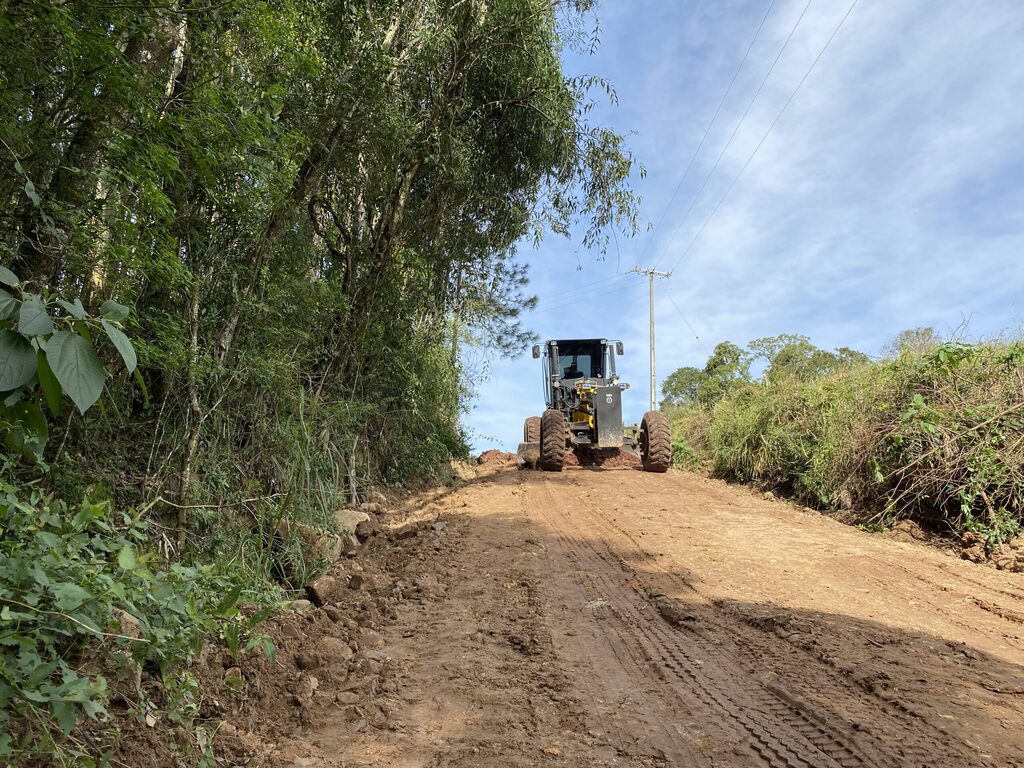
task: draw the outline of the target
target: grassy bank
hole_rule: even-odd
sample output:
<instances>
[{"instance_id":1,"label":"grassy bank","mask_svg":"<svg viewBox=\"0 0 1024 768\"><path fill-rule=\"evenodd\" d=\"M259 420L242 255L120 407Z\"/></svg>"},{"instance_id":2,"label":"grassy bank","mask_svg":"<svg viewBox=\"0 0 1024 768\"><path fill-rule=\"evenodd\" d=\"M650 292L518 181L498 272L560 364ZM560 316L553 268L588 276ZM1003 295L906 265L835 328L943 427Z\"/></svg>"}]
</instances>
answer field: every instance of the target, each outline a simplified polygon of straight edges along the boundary
<instances>
[{"instance_id":1,"label":"grassy bank","mask_svg":"<svg viewBox=\"0 0 1024 768\"><path fill-rule=\"evenodd\" d=\"M827 510L855 510L862 521L887 524L908 516L939 530L957 534L969 531L983 536L990 548L1018 534L1024 513L1024 345L999 343L970 344L946 343L919 354L908 350L889 360L851 362L811 376L777 372L758 381L735 380L724 396L711 403L692 402L669 408L676 438L676 461L682 465L710 462L717 476L771 488L811 506Z\"/></svg>"}]
</instances>

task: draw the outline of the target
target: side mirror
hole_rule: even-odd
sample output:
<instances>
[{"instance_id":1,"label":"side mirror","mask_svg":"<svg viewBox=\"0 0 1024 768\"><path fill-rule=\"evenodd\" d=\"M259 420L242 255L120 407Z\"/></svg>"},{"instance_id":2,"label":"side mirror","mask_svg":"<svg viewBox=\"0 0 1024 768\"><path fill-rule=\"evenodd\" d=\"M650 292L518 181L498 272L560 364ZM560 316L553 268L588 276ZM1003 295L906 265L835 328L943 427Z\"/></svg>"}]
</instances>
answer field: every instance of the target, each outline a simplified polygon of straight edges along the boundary
<instances>
[{"instance_id":1,"label":"side mirror","mask_svg":"<svg viewBox=\"0 0 1024 768\"><path fill-rule=\"evenodd\" d=\"M616 341L616 354L620 356L624 354L624 347L622 341Z\"/></svg>"},{"instance_id":2,"label":"side mirror","mask_svg":"<svg viewBox=\"0 0 1024 768\"><path fill-rule=\"evenodd\" d=\"M532 357L536 359L541 356L540 347L539 345L533 345L532 350Z\"/></svg>"}]
</instances>

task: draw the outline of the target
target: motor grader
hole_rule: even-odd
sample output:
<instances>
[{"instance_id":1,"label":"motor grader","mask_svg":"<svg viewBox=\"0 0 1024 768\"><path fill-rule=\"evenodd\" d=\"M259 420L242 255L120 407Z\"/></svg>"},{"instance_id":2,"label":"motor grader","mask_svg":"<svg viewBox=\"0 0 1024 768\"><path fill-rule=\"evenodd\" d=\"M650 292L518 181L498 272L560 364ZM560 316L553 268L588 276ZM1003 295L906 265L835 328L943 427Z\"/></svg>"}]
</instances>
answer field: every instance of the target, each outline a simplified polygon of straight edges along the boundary
<instances>
[{"instance_id":1,"label":"motor grader","mask_svg":"<svg viewBox=\"0 0 1024 768\"><path fill-rule=\"evenodd\" d=\"M616 370L616 355L623 355L623 342L604 339L574 339L570 340L551 340L533 347L533 358L541 358L546 409L542 416L530 416L524 422L524 442L520 446L520 456L535 450L540 454L536 464L545 471L562 471L568 451L581 453L616 448L639 454L645 472L666 472L671 464L671 431L666 417L659 411L647 411L639 425L624 426L622 414L622 394L631 385L621 382Z\"/></svg>"}]
</instances>

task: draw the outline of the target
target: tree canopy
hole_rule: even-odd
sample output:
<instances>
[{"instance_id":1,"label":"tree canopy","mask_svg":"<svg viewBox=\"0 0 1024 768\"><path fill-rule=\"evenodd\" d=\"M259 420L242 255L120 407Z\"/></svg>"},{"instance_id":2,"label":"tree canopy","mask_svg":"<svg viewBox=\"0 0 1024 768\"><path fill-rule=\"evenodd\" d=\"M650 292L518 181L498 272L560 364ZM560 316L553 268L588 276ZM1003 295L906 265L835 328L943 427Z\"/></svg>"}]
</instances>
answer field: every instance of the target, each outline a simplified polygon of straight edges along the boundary
<instances>
[{"instance_id":1,"label":"tree canopy","mask_svg":"<svg viewBox=\"0 0 1024 768\"><path fill-rule=\"evenodd\" d=\"M395 461L395 453L412 450L435 462L460 445L458 419L464 390L456 372L458 340L468 338L505 352L519 351L531 335L518 318L531 299L517 249L524 239L581 225L583 247L602 250L613 228L635 229L636 200L627 183L634 166L621 137L586 117L606 84L595 78L566 76L560 63L564 46L587 46L584 22L592 2L426 0L355 3L344 0L246 0L119 3L31 0L5 6L0 21L0 123L4 130L0 168L0 259L40 300L79 299L90 312L112 297L133 308L127 330L136 343L144 395L124 377L106 383L126 424L162 416L164 447L183 469L185 496L199 446L234 433L247 446L257 433L316 408L331 410L332 441L366 472L395 478L412 465Z\"/></svg>"},{"instance_id":2,"label":"tree canopy","mask_svg":"<svg viewBox=\"0 0 1024 768\"><path fill-rule=\"evenodd\" d=\"M805 336L790 334L781 334L776 336L753 339L744 349L727 340L717 345L703 368L681 367L668 376L662 384L662 406L712 405L737 388L755 381L750 369L755 362L764 362L764 368L760 377L762 381L772 382L787 378L807 380L824 375L845 366L867 363L870 359L866 354L844 347L839 348L832 352L818 348Z\"/></svg>"}]
</instances>

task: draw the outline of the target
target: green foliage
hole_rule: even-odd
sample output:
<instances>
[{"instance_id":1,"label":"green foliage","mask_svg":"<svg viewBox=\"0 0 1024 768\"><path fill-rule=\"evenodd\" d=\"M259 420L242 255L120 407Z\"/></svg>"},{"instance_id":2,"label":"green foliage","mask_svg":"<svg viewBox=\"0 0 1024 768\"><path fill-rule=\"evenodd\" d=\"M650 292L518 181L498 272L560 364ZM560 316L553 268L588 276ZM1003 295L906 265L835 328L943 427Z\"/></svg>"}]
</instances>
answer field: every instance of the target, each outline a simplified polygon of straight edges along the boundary
<instances>
[{"instance_id":1,"label":"green foliage","mask_svg":"<svg viewBox=\"0 0 1024 768\"><path fill-rule=\"evenodd\" d=\"M700 457L696 450L690 442L684 438L680 437L674 437L672 443L672 466L681 469L696 469L700 463Z\"/></svg>"},{"instance_id":2,"label":"green foliage","mask_svg":"<svg viewBox=\"0 0 1024 768\"><path fill-rule=\"evenodd\" d=\"M883 347L882 353L884 357L895 358L903 356L922 357L930 353L943 344L943 340L932 326L903 330L892 340Z\"/></svg>"},{"instance_id":3,"label":"green foliage","mask_svg":"<svg viewBox=\"0 0 1024 768\"><path fill-rule=\"evenodd\" d=\"M704 380L704 371L691 367L681 367L669 375L664 381L661 389L663 398L660 405L663 410L670 407L691 405L697 402L700 385Z\"/></svg>"},{"instance_id":4,"label":"green foliage","mask_svg":"<svg viewBox=\"0 0 1024 768\"><path fill-rule=\"evenodd\" d=\"M458 423L466 382L459 381L458 345L468 342L511 353L529 340L518 313L532 302L515 249L524 237L566 232L580 219L584 247L601 250L614 227L635 230L636 200L627 183L635 167L619 136L588 121L595 95L615 98L604 80L562 72L561 47L585 44L578 33L590 2L563 4L454 2L347 4L333 0L231 1L172 9L151 1L129 7L73 2L59 9L39 0L10 7L0 22L1 120L8 128L0 170L0 257L7 266L0 278L44 297L77 296L56 318L31 298L19 333L47 336L49 320L58 322L40 381L47 403L55 380L84 412L104 390L96 357L85 347L103 334L141 387L107 386L116 426L151 435L117 458L144 475L153 456L170 456L159 476L163 492L190 503L259 476L265 496L299 489L289 471L281 474L260 456L234 459L283 422L302 421L310 434L322 435L363 484L440 471L464 447ZM73 423L61 437L89 477L109 458L92 447L92 425ZM0 376L20 388L33 364L21 340L4 335L0 342L13 354ZM122 328L128 310L108 298L120 296L133 308L130 344ZM10 313L13 301L0 293L0 313Z\"/></svg>"},{"instance_id":5,"label":"green foliage","mask_svg":"<svg viewBox=\"0 0 1024 768\"><path fill-rule=\"evenodd\" d=\"M100 398L107 376L106 368L93 349L90 331L103 330L132 373L135 369L137 359L133 344L117 325L128 317L128 309L109 300L100 307L101 317L92 317L77 298L73 303L26 290L12 271L5 269L3 275L5 282L16 294L0 291L0 423L6 447L23 456L41 463L48 438L48 425L42 410L44 401L54 416L60 416L62 395L67 394L83 414Z\"/></svg>"},{"instance_id":6,"label":"green foliage","mask_svg":"<svg viewBox=\"0 0 1024 768\"><path fill-rule=\"evenodd\" d=\"M0 482L0 526L6 533L0 544L0 729L14 736L14 742L0 743L0 757L9 757L12 749L73 758L78 752L71 734L81 716L102 722L107 716L110 675L141 665L158 671L169 682L198 650L205 635L218 632L234 638L234 650L260 648L273 653L265 638L252 632L267 611L245 618L236 608L242 590L213 569L164 564L149 548L149 525L138 515L115 512L107 502L84 501L75 508L35 491Z\"/></svg>"},{"instance_id":7,"label":"green foliage","mask_svg":"<svg viewBox=\"0 0 1024 768\"><path fill-rule=\"evenodd\" d=\"M749 353L730 342L722 342L717 345L706 363L701 380L696 391L697 400L703 405L708 405L717 401L737 387L750 381L750 371L751 357Z\"/></svg>"},{"instance_id":8,"label":"green foliage","mask_svg":"<svg viewBox=\"0 0 1024 768\"><path fill-rule=\"evenodd\" d=\"M672 415L676 433L697 446L700 457L713 459L717 474L739 481L763 484L790 493L803 502L830 509L859 509L876 523L910 515L955 530L971 530L984 536L991 546L1014 537L1020 531L1024 496L1024 361L1019 345L946 343L923 355L909 354L875 363L852 359L815 375L776 376L737 388L710 407L677 409Z\"/></svg>"},{"instance_id":9,"label":"green foliage","mask_svg":"<svg viewBox=\"0 0 1024 768\"><path fill-rule=\"evenodd\" d=\"M868 407L876 382L863 373L871 368L850 369L847 376L832 376L807 381L794 377L747 387L722 400L713 407L704 437L717 472L744 482L756 482L790 492L808 503L830 507L850 506L855 488L845 483L860 460L862 434L858 430L861 409Z\"/></svg>"},{"instance_id":10,"label":"green foliage","mask_svg":"<svg viewBox=\"0 0 1024 768\"><path fill-rule=\"evenodd\" d=\"M662 386L662 408L680 407L697 404L708 407L754 380L751 374L751 365L761 358L766 365L760 381L773 382L788 377L806 380L821 376L845 366L867 363L870 359L867 355L845 347L830 352L817 348L804 335L783 334L752 340L744 350L731 342L720 342L709 357L703 369L680 367L666 378Z\"/></svg>"},{"instance_id":11,"label":"green foliage","mask_svg":"<svg viewBox=\"0 0 1024 768\"><path fill-rule=\"evenodd\" d=\"M777 380L783 377L794 377L805 380L824 375L844 365L854 365L868 362L870 358L864 354L844 347L832 352L815 347L807 337L790 334L782 334L777 336L758 339L749 342L748 347L753 355L764 359L768 365L762 378L769 381Z\"/></svg>"}]
</instances>

